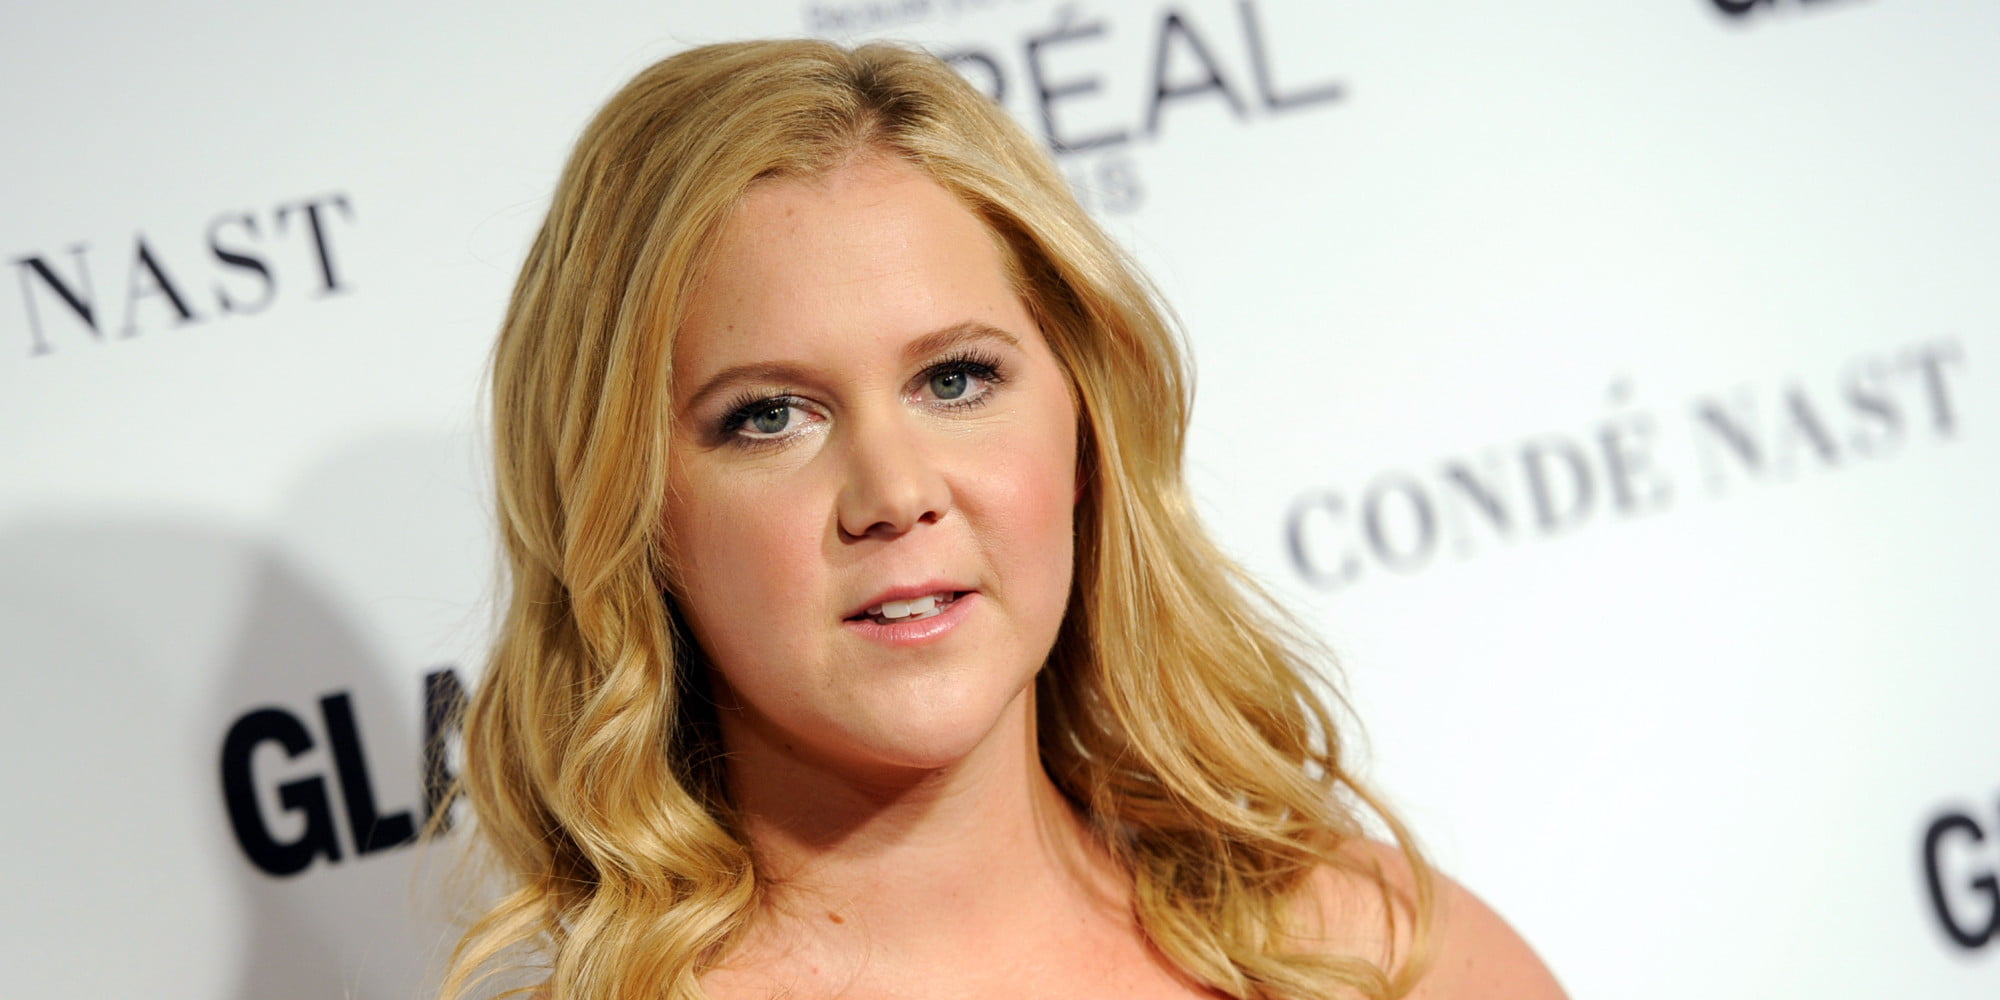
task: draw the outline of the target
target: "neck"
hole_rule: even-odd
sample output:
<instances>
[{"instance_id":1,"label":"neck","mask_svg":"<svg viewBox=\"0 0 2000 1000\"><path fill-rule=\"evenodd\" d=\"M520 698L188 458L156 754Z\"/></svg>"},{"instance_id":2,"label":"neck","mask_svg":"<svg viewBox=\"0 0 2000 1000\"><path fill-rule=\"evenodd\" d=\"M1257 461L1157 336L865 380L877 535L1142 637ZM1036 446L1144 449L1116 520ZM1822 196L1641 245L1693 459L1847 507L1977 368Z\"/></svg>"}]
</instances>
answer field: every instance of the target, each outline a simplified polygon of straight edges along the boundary
<instances>
[{"instance_id":1,"label":"neck","mask_svg":"<svg viewBox=\"0 0 2000 1000\"><path fill-rule=\"evenodd\" d=\"M912 962L965 956L965 948L994 946L996 934L1043 931L1065 906L1121 913L1126 906L1114 863L1043 770L1035 742L1032 686L1009 706L988 738L964 758L940 769L868 771L804 759L745 732L728 732L731 789L759 867L765 903L749 940L816 941L820 955L852 951L841 942L865 941L869 950Z\"/></svg>"}]
</instances>

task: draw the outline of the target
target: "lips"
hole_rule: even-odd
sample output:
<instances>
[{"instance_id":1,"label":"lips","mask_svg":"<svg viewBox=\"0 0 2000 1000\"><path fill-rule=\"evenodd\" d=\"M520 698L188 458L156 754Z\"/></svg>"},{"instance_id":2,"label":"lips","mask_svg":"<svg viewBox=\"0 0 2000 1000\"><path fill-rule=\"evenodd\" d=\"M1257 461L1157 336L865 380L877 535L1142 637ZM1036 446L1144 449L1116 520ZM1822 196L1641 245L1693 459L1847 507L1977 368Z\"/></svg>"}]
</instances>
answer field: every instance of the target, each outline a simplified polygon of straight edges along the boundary
<instances>
[{"instance_id":1,"label":"lips","mask_svg":"<svg viewBox=\"0 0 2000 1000\"><path fill-rule=\"evenodd\" d=\"M897 588L876 596L868 605L848 615L845 620L852 622L867 621L885 625L899 624L920 621L942 614L969 591L952 584L924 584Z\"/></svg>"},{"instance_id":2,"label":"lips","mask_svg":"<svg viewBox=\"0 0 2000 1000\"><path fill-rule=\"evenodd\" d=\"M934 594L925 595L905 601L889 600L868 609L862 617L884 624L916 621L936 616L960 596L958 591L944 591Z\"/></svg>"},{"instance_id":3,"label":"lips","mask_svg":"<svg viewBox=\"0 0 2000 1000\"><path fill-rule=\"evenodd\" d=\"M978 614L983 595L979 591L954 589L948 585L937 589L910 589L900 596L880 598L844 620L840 625L847 634L857 639L891 649L908 650L920 649L945 640ZM906 614L898 618L887 618L886 612L897 610L897 603Z\"/></svg>"}]
</instances>

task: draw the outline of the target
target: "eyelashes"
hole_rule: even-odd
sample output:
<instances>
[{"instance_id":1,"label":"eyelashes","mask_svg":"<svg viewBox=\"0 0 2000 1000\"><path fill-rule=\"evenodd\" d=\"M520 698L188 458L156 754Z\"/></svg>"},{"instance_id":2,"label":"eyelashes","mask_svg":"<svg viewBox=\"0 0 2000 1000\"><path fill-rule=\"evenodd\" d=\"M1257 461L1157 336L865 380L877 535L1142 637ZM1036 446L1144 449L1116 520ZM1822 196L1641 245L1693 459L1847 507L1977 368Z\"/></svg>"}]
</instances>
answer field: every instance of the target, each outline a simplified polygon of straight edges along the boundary
<instances>
[{"instance_id":1,"label":"eyelashes","mask_svg":"<svg viewBox=\"0 0 2000 1000\"><path fill-rule=\"evenodd\" d=\"M790 394L760 396L754 393L747 393L731 404L728 412L716 429L718 435L726 440L770 441L790 435L784 433L792 424L791 412L804 410L805 400Z\"/></svg>"},{"instance_id":2,"label":"eyelashes","mask_svg":"<svg viewBox=\"0 0 2000 1000\"><path fill-rule=\"evenodd\" d=\"M774 445L809 431L811 424L829 419L821 407L806 397L790 391L774 393L750 389L730 401L723 416L713 428L717 443L755 448ZM973 349L952 353L924 367L905 387L904 394L937 412L961 412L985 405L1006 378L998 358Z\"/></svg>"},{"instance_id":3,"label":"eyelashes","mask_svg":"<svg viewBox=\"0 0 2000 1000\"><path fill-rule=\"evenodd\" d=\"M994 389L1004 381L998 360L989 355L968 351L954 354L929 366L918 376L917 385L933 392L941 404L954 408L965 408L983 404Z\"/></svg>"}]
</instances>

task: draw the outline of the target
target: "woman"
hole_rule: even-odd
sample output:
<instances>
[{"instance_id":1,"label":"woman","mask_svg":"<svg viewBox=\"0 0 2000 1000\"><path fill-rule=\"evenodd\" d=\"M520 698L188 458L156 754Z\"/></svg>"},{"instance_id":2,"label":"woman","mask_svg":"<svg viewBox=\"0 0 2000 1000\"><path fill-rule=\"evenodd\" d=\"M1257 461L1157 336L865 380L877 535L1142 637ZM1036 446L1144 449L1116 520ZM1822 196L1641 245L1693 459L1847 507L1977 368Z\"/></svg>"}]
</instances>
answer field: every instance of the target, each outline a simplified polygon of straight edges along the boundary
<instances>
[{"instance_id":1,"label":"woman","mask_svg":"<svg viewBox=\"0 0 2000 1000\"><path fill-rule=\"evenodd\" d=\"M697 48L649 69L613 98L582 137L517 284L495 361L496 465L512 592L499 645L468 717L464 780L483 838L510 877L510 890L460 944L445 994L467 995L479 972L539 955L538 995L564 998L836 996L1560 996L1541 965L1489 910L1431 875L1401 829L1341 768L1332 718L1308 685L1301 647L1198 527L1180 477L1189 392L1177 346L1149 290L1068 194L1061 176L1017 126L937 60L901 49L768 41ZM1377 815L1404 847L1367 840L1361 810Z\"/></svg>"}]
</instances>

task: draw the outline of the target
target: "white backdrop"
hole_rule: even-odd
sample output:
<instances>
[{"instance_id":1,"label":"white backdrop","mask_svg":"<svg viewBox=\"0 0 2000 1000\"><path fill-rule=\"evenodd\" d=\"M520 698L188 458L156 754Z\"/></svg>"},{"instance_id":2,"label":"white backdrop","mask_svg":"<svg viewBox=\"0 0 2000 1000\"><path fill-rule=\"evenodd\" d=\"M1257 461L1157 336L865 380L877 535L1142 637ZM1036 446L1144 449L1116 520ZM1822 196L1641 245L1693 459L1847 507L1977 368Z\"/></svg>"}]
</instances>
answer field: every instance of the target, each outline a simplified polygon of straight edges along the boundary
<instances>
[{"instance_id":1,"label":"white backdrop","mask_svg":"<svg viewBox=\"0 0 2000 1000\"><path fill-rule=\"evenodd\" d=\"M1985 997L2000 991L2000 586L2000 417L1987 359L2000 350L2000 79L1991 66L2000 10L1965 0L1541 0L1393 5L1295 0L744 0L735 4L409 5L45 5L11 13L0 39L0 179L0 634L7 869L0 958L11 991L32 997L416 997L448 936L396 822L421 820L426 678L448 667L470 683L487 633L492 562L479 398L484 361L511 281L572 139L598 104L643 65L702 41L775 34L913 38L944 52L1054 146L1082 196L1149 269L1186 321L1201 374L1192 457L1206 514L1227 545L1332 641L1369 737L1366 767L1448 868L1515 922L1578 997Z\"/></svg>"}]
</instances>

